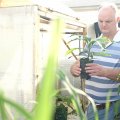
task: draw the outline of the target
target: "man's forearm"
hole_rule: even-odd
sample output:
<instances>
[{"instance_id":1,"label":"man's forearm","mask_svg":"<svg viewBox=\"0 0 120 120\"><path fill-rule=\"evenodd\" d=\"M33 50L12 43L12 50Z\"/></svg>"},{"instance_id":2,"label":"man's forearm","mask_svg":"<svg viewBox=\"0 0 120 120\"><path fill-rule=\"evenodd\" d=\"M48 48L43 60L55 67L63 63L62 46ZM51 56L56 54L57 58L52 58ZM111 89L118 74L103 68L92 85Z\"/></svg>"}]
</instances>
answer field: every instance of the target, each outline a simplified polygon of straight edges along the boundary
<instances>
[{"instance_id":1,"label":"man's forearm","mask_svg":"<svg viewBox=\"0 0 120 120\"><path fill-rule=\"evenodd\" d=\"M119 73L120 75L120 69L117 69L107 68L105 73L105 77L106 77L113 80L120 81L119 75L120 77Z\"/></svg>"}]
</instances>

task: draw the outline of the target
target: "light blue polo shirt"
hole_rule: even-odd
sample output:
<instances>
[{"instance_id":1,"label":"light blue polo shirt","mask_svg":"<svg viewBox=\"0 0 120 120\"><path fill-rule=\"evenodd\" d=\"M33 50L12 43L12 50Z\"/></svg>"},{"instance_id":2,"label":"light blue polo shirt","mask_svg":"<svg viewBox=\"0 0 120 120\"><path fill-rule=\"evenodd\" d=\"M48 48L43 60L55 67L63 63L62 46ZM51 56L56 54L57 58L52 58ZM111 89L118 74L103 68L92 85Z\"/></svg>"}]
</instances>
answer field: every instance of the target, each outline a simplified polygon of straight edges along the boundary
<instances>
[{"instance_id":1,"label":"light blue polo shirt","mask_svg":"<svg viewBox=\"0 0 120 120\"><path fill-rule=\"evenodd\" d=\"M118 82L114 80L109 79L105 77L102 77L94 76L92 77L91 78L91 79L86 80L86 86L85 90L88 95L93 98L96 103L106 103L107 95L108 97L110 90L111 92L110 97L110 101L114 101L120 99L120 92L119 94L120 90L119 91L120 87L120 82ZM95 63L102 65L106 67L115 69L118 68L120 69L120 31L118 31L115 36L113 40L113 43L106 48L106 51L109 55L110 53L110 56L106 56L104 57L100 56L96 56L94 62ZM92 51L100 51L101 48L97 45L94 45L92 49Z\"/></svg>"}]
</instances>

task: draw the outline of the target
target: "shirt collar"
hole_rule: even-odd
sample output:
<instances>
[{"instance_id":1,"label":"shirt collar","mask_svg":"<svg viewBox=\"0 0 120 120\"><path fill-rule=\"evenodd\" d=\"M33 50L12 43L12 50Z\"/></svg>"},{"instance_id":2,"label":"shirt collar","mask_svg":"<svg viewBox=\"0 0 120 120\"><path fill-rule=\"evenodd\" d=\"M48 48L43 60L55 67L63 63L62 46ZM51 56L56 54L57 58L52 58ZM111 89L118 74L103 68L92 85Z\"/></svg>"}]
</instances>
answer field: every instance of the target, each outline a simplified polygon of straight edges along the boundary
<instances>
[{"instance_id":1,"label":"shirt collar","mask_svg":"<svg viewBox=\"0 0 120 120\"><path fill-rule=\"evenodd\" d=\"M120 30L118 30L118 31L114 37L113 40L113 42L120 42Z\"/></svg>"},{"instance_id":2,"label":"shirt collar","mask_svg":"<svg viewBox=\"0 0 120 120\"><path fill-rule=\"evenodd\" d=\"M120 42L120 29L119 29L113 39L112 42ZM99 38L103 36L103 35L102 33L99 37Z\"/></svg>"}]
</instances>

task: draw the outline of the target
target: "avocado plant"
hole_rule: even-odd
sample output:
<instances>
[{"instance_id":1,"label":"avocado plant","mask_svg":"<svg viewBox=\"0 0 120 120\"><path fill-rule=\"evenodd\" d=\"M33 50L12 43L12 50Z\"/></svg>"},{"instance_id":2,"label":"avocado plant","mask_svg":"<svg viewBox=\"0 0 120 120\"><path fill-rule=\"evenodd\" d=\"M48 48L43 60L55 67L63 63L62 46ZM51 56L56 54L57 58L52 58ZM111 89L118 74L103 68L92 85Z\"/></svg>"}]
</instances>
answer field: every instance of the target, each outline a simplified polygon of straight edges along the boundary
<instances>
[{"instance_id":1,"label":"avocado plant","mask_svg":"<svg viewBox=\"0 0 120 120\"><path fill-rule=\"evenodd\" d=\"M81 72L81 78L85 79L89 79L90 78L89 74L86 73L85 68L86 64L88 63L92 63L94 60L96 55L97 56L108 56L110 55L106 53L106 49L105 48L112 43L108 38L104 37L100 37L96 39L93 39L89 37L85 36L84 37L80 35L75 35L76 37L68 42L67 45L69 45L69 43L75 40L83 41L84 45L82 48L78 47L79 48L72 48L67 51L66 54L67 55L74 52L74 50L78 49L79 50L80 62L80 68L82 69ZM92 51L93 45L95 45L95 44L99 46L101 50L100 52ZM70 36L71 37L74 35Z\"/></svg>"}]
</instances>

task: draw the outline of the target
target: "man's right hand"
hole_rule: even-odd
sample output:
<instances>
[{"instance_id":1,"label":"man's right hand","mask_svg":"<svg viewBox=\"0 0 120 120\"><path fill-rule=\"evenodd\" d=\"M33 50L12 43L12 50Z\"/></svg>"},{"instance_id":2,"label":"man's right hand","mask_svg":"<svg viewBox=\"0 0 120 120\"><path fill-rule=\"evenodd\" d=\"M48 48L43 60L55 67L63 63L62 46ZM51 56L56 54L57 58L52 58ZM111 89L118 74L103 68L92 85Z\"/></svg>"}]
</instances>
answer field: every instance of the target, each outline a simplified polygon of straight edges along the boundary
<instances>
[{"instance_id":1,"label":"man's right hand","mask_svg":"<svg viewBox=\"0 0 120 120\"><path fill-rule=\"evenodd\" d=\"M70 68L70 70L71 74L75 77L79 77L81 72L80 65L80 61L78 59Z\"/></svg>"}]
</instances>

